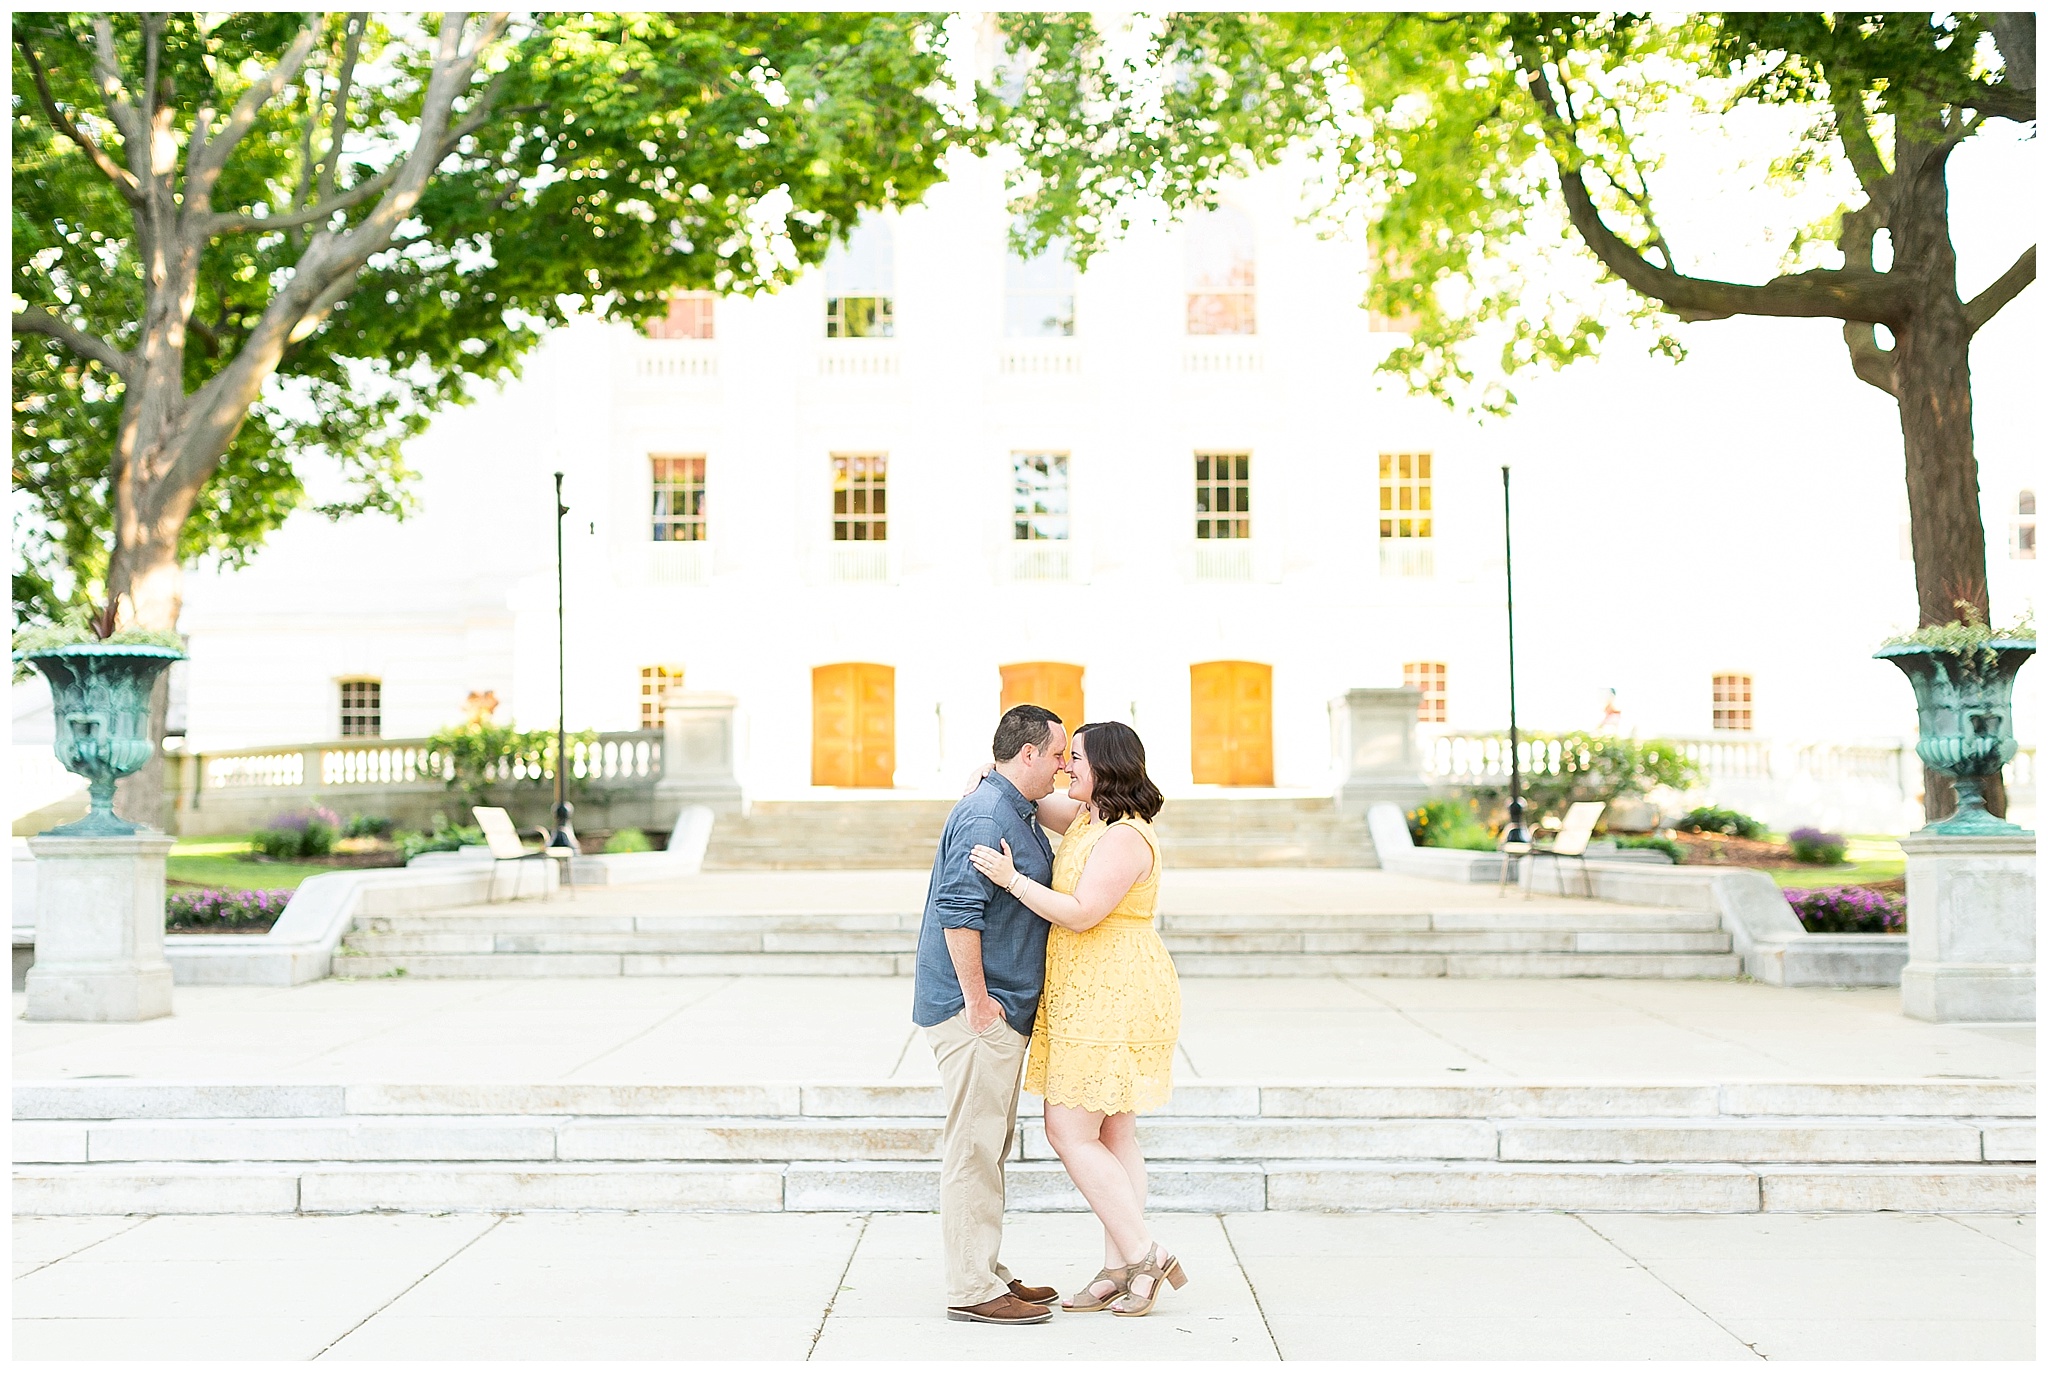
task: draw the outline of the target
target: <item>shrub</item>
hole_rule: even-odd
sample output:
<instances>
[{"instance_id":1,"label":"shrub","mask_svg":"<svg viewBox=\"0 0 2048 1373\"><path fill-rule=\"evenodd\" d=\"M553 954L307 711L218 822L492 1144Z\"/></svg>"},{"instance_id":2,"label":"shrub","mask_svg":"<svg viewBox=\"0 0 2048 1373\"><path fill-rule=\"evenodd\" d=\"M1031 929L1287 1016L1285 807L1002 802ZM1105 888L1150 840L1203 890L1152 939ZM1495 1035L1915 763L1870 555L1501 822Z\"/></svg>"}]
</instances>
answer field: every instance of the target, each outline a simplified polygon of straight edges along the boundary
<instances>
[{"instance_id":1,"label":"shrub","mask_svg":"<svg viewBox=\"0 0 2048 1373\"><path fill-rule=\"evenodd\" d=\"M396 823L391 817L356 814L350 816L342 830L342 838L386 838L392 834Z\"/></svg>"},{"instance_id":2,"label":"shrub","mask_svg":"<svg viewBox=\"0 0 2048 1373\"><path fill-rule=\"evenodd\" d=\"M484 841L481 829L472 826L443 827L429 833L409 831L397 833L395 843L402 861L409 862L420 854L438 852L452 852L469 845L481 845Z\"/></svg>"},{"instance_id":3,"label":"shrub","mask_svg":"<svg viewBox=\"0 0 2048 1373\"><path fill-rule=\"evenodd\" d=\"M273 923L283 912L293 894L291 890L232 890L210 889L174 892L167 897L165 911L167 925L207 928L235 928Z\"/></svg>"},{"instance_id":4,"label":"shrub","mask_svg":"<svg viewBox=\"0 0 2048 1373\"><path fill-rule=\"evenodd\" d=\"M316 805L301 811L287 813L273 818L269 825L252 836L253 849L270 857L281 859L322 856L329 854L341 829L341 819L332 811Z\"/></svg>"},{"instance_id":5,"label":"shrub","mask_svg":"<svg viewBox=\"0 0 2048 1373\"><path fill-rule=\"evenodd\" d=\"M1903 899L1867 887L1843 886L1787 891L1786 898L1806 930L1815 933L1898 933L1905 931L1907 914Z\"/></svg>"},{"instance_id":6,"label":"shrub","mask_svg":"<svg viewBox=\"0 0 2048 1373\"><path fill-rule=\"evenodd\" d=\"M646 834L638 828L625 828L615 832L609 837L604 846L604 852L608 854L625 853L651 852L653 847Z\"/></svg>"},{"instance_id":7,"label":"shrub","mask_svg":"<svg viewBox=\"0 0 2048 1373\"><path fill-rule=\"evenodd\" d=\"M1661 835L1616 835L1616 846L1621 849L1646 849L1662 852L1670 856L1674 864L1684 863L1684 850L1675 840Z\"/></svg>"},{"instance_id":8,"label":"shrub","mask_svg":"<svg viewBox=\"0 0 2048 1373\"><path fill-rule=\"evenodd\" d=\"M1763 839L1768 831L1763 822L1735 810L1703 806L1689 812L1677 822L1675 828L1692 833L1717 834L1755 840Z\"/></svg>"},{"instance_id":9,"label":"shrub","mask_svg":"<svg viewBox=\"0 0 2048 1373\"><path fill-rule=\"evenodd\" d=\"M1841 835L1827 833L1812 827L1801 827L1790 832L1788 839L1795 861L1802 863L1826 865L1840 864L1844 859L1847 847Z\"/></svg>"},{"instance_id":10,"label":"shrub","mask_svg":"<svg viewBox=\"0 0 2048 1373\"><path fill-rule=\"evenodd\" d=\"M1418 846L1490 851L1496 847L1493 835L1480 821L1469 803L1449 798L1435 798L1412 811L1407 816L1411 838Z\"/></svg>"}]
</instances>

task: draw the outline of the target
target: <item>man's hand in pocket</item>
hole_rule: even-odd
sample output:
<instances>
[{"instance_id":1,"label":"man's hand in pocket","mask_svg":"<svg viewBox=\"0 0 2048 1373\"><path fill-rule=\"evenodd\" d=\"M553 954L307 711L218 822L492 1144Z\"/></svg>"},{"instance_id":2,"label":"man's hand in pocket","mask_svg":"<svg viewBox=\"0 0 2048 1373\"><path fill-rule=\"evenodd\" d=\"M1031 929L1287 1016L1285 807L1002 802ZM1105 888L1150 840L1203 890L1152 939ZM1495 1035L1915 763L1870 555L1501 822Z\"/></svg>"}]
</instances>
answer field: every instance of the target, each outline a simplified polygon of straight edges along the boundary
<instances>
[{"instance_id":1,"label":"man's hand in pocket","mask_svg":"<svg viewBox=\"0 0 2048 1373\"><path fill-rule=\"evenodd\" d=\"M1000 1003L991 996L984 996L980 1004L967 1006L969 1028L972 1032L978 1035L986 1032L1005 1016Z\"/></svg>"}]
</instances>

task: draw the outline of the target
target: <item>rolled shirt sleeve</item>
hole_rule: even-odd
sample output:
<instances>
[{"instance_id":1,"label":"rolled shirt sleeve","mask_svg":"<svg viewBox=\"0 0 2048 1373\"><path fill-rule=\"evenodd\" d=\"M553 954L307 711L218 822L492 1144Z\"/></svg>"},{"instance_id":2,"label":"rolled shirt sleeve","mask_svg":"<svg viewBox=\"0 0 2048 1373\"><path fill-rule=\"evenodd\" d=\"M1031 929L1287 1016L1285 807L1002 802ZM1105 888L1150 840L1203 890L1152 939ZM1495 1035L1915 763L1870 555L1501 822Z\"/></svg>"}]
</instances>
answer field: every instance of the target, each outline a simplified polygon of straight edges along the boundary
<instances>
[{"instance_id":1,"label":"rolled shirt sleeve","mask_svg":"<svg viewBox=\"0 0 2048 1373\"><path fill-rule=\"evenodd\" d=\"M985 930L989 902L999 889L973 866L968 856L975 845L983 845L1000 850L1002 837L997 820L988 816L965 817L947 838L946 850L931 902L942 928Z\"/></svg>"}]
</instances>

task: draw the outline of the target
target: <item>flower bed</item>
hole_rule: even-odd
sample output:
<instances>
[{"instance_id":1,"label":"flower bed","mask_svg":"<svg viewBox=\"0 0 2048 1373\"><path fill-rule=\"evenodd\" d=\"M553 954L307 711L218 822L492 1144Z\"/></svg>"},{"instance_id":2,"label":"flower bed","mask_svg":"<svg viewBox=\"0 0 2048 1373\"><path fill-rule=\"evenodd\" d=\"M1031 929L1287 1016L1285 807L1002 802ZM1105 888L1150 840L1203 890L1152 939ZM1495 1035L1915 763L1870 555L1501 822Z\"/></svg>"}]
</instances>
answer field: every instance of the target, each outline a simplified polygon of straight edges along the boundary
<instances>
[{"instance_id":1,"label":"flower bed","mask_svg":"<svg viewBox=\"0 0 2048 1373\"><path fill-rule=\"evenodd\" d=\"M282 913L294 893L289 889L269 890L252 889L238 890L207 888L194 891L173 892L166 900L166 930L184 932L259 933L268 931Z\"/></svg>"},{"instance_id":2,"label":"flower bed","mask_svg":"<svg viewBox=\"0 0 2048 1373\"><path fill-rule=\"evenodd\" d=\"M1907 914L1903 897L1861 886L1837 886L1786 891L1786 898L1808 933L1904 933Z\"/></svg>"}]
</instances>

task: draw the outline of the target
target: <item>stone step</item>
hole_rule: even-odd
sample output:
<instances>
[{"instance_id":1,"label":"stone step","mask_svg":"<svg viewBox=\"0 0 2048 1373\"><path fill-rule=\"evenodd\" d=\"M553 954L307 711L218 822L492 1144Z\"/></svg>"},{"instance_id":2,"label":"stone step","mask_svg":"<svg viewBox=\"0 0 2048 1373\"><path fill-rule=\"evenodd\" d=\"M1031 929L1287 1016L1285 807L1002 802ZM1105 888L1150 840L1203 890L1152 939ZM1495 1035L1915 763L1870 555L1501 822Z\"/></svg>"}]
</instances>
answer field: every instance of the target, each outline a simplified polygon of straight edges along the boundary
<instances>
[{"instance_id":1,"label":"stone step","mask_svg":"<svg viewBox=\"0 0 2048 1373\"><path fill-rule=\"evenodd\" d=\"M335 956L334 973L348 977L492 978L648 976L910 976L915 972L914 952L785 950L777 952L481 952L368 953L346 945ZM1275 977L1343 975L1399 977L1502 978L1598 977L1678 979L1733 978L1741 972L1741 958L1731 953L1522 952L1470 953L1365 953L1303 952L1175 952L1174 963L1182 977Z\"/></svg>"},{"instance_id":2,"label":"stone step","mask_svg":"<svg viewBox=\"0 0 2048 1373\"><path fill-rule=\"evenodd\" d=\"M275 1162L818 1161L937 1160L942 1117L408 1115L327 1117L15 1122L12 1158L25 1163ZM1987 1143L1986 1128L2004 1131L2012 1122L1927 1118L1761 1118L1496 1120L1484 1118L1215 1118L1163 1115L1141 1123L1139 1136L1148 1160L1213 1162L1312 1158L1378 1160L1494 1160L1537 1163L1977 1163L2015 1151ZM1053 1160L1040 1121L1024 1121L1014 1157L1031 1163Z\"/></svg>"},{"instance_id":3,"label":"stone step","mask_svg":"<svg viewBox=\"0 0 2048 1373\"><path fill-rule=\"evenodd\" d=\"M1254 911L1219 913L1165 912L1158 921L1167 934L1230 934L1268 931L1390 933L1413 931L1501 933L1528 932L1710 933L1721 930L1718 916L1706 912L1525 909L1515 902L1503 910L1416 912ZM897 911L810 912L806 911L694 911L633 915L590 914L568 908L526 913L517 909L453 912L446 911L371 917L363 929L376 934L508 933L549 934L769 931L891 930L916 932L922 923L922 907Z\"/></svg>"},{"instance_id":4,"label":"stone step","mask_svg":"<svg viewBox=\"0 0 2048 1373\"><path fill-rule=\"evenodd\" d=\"M933 1162L875 1163L291 1163L19 1165L14 1172L15 1215L435 1213L545 1211L935 1211L939 1167ZM2012 1164L1742 1166L1729 1164L1541 1164L1474 1161L1404 1162L1298 1160L1269 1163L1160 1163L1149 1169L1149 1204L1160 1212L1518 1210L1701 1212L1807 1211L2032 1212L2035 1169ZM1016 1163L1007 1168L1007 1199L1014 1211L1082 1211L1086 1206L1056 1163Z\"/></svg>"},{"instance_id":5,"label":"stone step","mask_svg":"<svg viewBox=\"0 0 2048 1373\"><path fill-rule=\"evenodd\" d=\"M19 1082L12 1087L12 1116L16 1122L427 1116L934 1117L944 1113L942 1089L935 1083L897 1082L646 1084L564 1083L188 1083L94 1078ZM2031 1081L1763 1082L1673 1084L1469 1082L1417 1083L1240 1083L1194 1080L1178 1082L1168 1104L1146 1120L1177 1117L1297 1119L1478 1118L1606 1123L1612 1118L1663 1123L1721 1116L1739 1123L1755 1118L1938 1117L1992 1121L1985 1129L2032 1129L2037 1090Z\"/></svg>"},{"instance_id":6,"label":"stone step","mask_svg":"<svg viewBox=\"0 0 2048 1373\"><path fill-rule=\"evenodd\" d=\"M411 954L572 953L669 954L776 953L914 953L919 939L915 930L732 930L620 932L506 932L484 929L471 932L402 932L357 934L348 938L349 949L364 955L394 957ZM1164 933L1164 943L1173 954L1323 954L1540 953L1655 954L1727 953L1732 945L1726 933L1502 931L1371 933L1278 930L1262 932Z\"/></svg>"}]
</instances>

